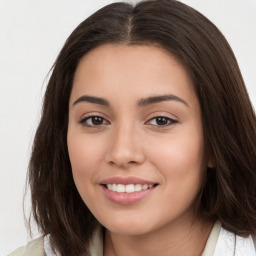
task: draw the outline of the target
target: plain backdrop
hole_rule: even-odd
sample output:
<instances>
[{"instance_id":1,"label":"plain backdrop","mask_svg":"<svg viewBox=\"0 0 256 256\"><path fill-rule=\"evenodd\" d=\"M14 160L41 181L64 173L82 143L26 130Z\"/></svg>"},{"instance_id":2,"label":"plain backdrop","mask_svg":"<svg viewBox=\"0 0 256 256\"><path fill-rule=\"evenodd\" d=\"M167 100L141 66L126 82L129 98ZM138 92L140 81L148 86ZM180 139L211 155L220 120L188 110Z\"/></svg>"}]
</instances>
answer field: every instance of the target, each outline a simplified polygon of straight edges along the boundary
<instances>
[{"instance_id":1,"label":"plain backdrop","mask_svg":"<svg viewBox=\"0 0 256 256\"><path fill-rule=\"evenodd\" d=\"M25 185L26 172L34 134L39 120L41 105L41 100L45 90L45 78L65 40L75 27L83 20L102 6L115 1L105 0L54 0L0 0L0 256L6 255L11 251L27 242L30 238L27 233L24 223L22 203ZM181 0L204 14L217 25L227 38L236 55L252 101L256 108L256 18L256 0ZM25 210L29 213L29 200Z\"/></svg>"}]
</instances>

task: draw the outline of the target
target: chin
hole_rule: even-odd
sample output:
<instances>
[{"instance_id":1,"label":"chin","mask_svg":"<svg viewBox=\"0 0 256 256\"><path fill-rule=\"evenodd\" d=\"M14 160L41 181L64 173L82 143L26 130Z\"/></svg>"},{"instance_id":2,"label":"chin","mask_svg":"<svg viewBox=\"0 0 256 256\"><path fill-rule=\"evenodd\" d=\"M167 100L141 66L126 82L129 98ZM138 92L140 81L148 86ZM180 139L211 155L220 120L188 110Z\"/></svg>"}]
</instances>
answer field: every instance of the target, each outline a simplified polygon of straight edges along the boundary
<instances>
[{"instance_id":1,"label":"chin","mask_svg":"<svg viewBox=\"0 0 256 256\"><path fill-rule=\"evenodd\" d=\"M133 236L138 236L146 234L150 232L150 230L146 227L138 227L138 225L135 229L133 225L129 225L125 227L113 227L107 228L110 232L116 234L120 235Z\"/></svg>"},{"instance_id":2,"label":"chin","mask_svg":"<svg viewBox=\"0 0 256 256\"><path fill-rule=\"evenodd\" d=\"M121 235L142 235L150 232L152 228L152 227L147 224L151 222L143 221L145 222L143 222L139 220L125 220L125 218L124 218L119 221L117 221L109 223L102 223L103 226L112 233L118 234Z\"/></svg>"}]
</instances>

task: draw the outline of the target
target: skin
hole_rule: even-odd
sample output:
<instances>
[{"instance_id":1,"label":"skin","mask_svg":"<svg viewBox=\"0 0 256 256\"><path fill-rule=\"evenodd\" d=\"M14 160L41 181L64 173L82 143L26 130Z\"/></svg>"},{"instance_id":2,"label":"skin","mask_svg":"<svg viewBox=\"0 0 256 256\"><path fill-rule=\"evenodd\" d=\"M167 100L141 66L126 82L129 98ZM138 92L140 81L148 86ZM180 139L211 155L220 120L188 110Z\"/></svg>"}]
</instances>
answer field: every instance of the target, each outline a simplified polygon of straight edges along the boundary
<instances>
[{"instance_id":1,"label":"skin","mask_svg":"<svg viewBox=\"0 0 256 256\"><path fill-rule=\"evenodd\" d=\"M201 255L212 227L212 223L195 216L195 201L200 190L204 173L210 161L205 154L205 149L200 106L191 81L184 67L169 53L162 49L152 46L135 46L106 44L98 47L82 58L77 68L70 98L68 132L67 137L68 147L74 180L82 199L93 214L106 229L104 251L104 256L123 255L176 255ZM100 184L103 179L115 177L136 177L148 180L158 184L147 196L135 204L127 205L115 204L106 197ZM138 104L142 99L165 95L174 95L171 99L161 101L156 103ZM110 106L80 100L83 95L104 98ZM91 116L98 116L102 119L94 120ZM158 122L156 117L166 117Z\"/></svg>"}]
</instances>

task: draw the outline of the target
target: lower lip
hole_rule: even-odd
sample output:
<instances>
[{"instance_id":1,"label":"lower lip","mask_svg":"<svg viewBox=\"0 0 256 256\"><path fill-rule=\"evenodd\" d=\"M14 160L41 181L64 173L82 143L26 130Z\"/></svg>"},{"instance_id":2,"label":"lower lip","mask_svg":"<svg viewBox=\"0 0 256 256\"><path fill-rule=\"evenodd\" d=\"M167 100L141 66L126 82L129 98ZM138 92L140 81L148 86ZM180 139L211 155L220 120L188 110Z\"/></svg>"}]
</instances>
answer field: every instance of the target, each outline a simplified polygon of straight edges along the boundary
<instances>
[{"instance_id":1,"label":"lower lip","mask_svg":"<svg viewBox=\"0 0 256 256\"><path fill-rule=\"evenodd\" d=\"M155 187L148 189L136 192L128 193L123 192L119 193L119 192L112 191L108 189L104 186L102 184L103 191L106 197L116 204L127 205L135 204L136 203L148 196L151 192L152 193L155 188Z\"/></svg>"}]
</instances>

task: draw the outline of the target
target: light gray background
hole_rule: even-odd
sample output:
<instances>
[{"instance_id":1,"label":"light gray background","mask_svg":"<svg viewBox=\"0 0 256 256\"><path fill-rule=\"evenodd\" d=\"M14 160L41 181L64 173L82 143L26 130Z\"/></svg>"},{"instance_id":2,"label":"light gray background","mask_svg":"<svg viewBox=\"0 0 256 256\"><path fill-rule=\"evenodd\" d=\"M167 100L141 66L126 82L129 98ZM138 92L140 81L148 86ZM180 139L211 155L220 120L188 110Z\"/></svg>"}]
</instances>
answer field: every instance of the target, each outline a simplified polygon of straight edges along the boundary
<instances>
[{"instance_id":1,"label":"light gray background","mask_svg":"<svg viewBox=\"0 0 256 256\"><path fill-rule=\"evenodd\" d=\"M41 100L45 90L45 78L65 40L75 27L90 14L106 4L117 1L104 0L57 0L53 1L49 0L0 0L0 256L6 255L15 248L24 244L30 239L24 226L22 204L27 166L34 134L40 116ZM181 0L203 13L217 25L229 41L236 55L252 101L256 108L256 48L256 0ZM30 208L28 203L26 210Z\"/></svg>"}]
</instances>

